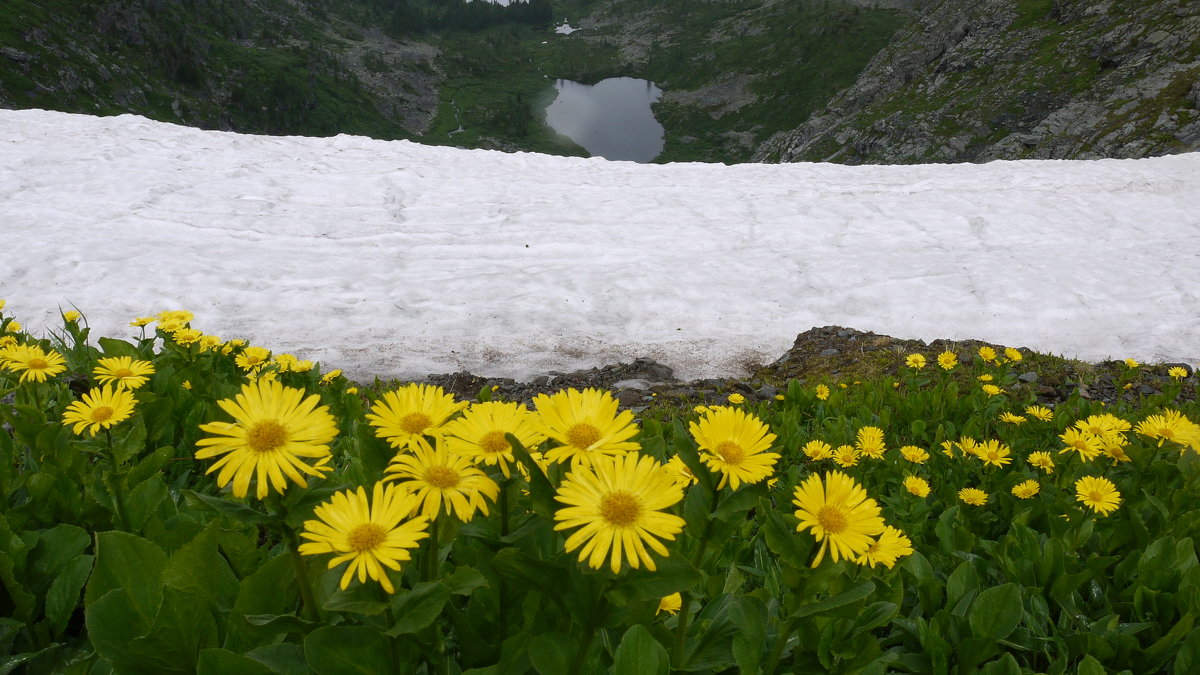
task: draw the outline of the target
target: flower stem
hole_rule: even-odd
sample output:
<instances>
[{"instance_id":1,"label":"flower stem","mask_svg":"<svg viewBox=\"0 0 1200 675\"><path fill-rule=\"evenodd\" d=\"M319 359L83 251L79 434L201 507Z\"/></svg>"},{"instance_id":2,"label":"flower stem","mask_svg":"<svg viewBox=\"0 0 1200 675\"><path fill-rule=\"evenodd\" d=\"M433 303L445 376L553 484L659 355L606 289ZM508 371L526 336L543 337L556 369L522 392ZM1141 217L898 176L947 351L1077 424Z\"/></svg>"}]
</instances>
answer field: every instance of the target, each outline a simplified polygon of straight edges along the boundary
<instances>
[{"instance_id":1,"label":"flower stem","mask_svg":"<svg viewBox=\"0 0 1200 675\"><path fill-rule=\"evenodd\" d=\"M108 428L104 430L107 443L107 456L110 466L109 470L105 476L105 483L113 497L115 514L122 530L133 533L130 525L125 504L122 483L122 475L118 473L117 463L115 457L111 432Z\"/></svg>"},{"instance_id":2,"label":"flower stem","mask_svg":"<svg viewBox=\"0 0 1200 675\"><path fill-rule=\"evenodd\" d=\"M682 667L683 654L690 618L691 592L681 592L681 604L676 630L676 637L673 651L672 660L676 668ZM719 503L721 492L718 490L713 492L713 500L699 545L692 558L692 565L699 570L706 553L716 511Z\"/></svg>"},{"instance_id":3,"label":"flower stem","mask_svg":"<svg viewBox=\"0 0 1200 675\"><path fill-rule=\"evenodd\" d=\"M438 565L439 535L439 517L437 516L430 520L429 529L430 535L427 541L428 545L422 567L422 581L433 581L436 577L436 569Z\"/></svg>"},{"instance_id":4,"label":"flower stem","mask_svg":"<svg viewBox=\"0 0 1200 675\"><path fill-rule=\"evenodd\" d=\"M293 565L303 604L302 610L306 618L316 622L320 620L319 612L305 562L299 551L299 542L295 531L285 523L280 522L285 536L287 546Z\"/></svg>"},{"instance_id":5,"label":"flower stem","mask_svg":"<svg viewBox=\"0 0 1200 675\"><path fill-rule=\"evenodd\" d=\"M784 648L795 626L796 619L790 617L779 634L769 657L765 667L762 672L767 675L772 675L775 673Z\"/></svg>"}]
</instances>

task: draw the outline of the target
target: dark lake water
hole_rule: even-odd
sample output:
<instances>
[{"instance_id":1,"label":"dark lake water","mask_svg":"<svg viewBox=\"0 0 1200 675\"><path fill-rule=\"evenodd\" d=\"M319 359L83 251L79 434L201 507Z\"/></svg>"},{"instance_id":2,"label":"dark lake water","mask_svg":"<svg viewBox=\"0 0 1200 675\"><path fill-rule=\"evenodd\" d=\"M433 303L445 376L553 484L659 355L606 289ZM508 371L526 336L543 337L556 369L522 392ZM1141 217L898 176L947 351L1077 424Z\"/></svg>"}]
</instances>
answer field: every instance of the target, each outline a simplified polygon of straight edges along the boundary
<instances>
[{"instance_id":1,"label":"dark lake water","mask_svg":"<svg viewBox=\"0 0 1200 675\"><path fill-rule=\"evenodd\" d=\"M555 81L556 98L546 109L546 120L549 126L584 148L592 155L614 160L647 162L658 156L663 148L663 127L654 117L650 107L662 94L662 90L649 80L622 77L605 79L593 86L562 79Z\"/></svg>"}]
</instances>

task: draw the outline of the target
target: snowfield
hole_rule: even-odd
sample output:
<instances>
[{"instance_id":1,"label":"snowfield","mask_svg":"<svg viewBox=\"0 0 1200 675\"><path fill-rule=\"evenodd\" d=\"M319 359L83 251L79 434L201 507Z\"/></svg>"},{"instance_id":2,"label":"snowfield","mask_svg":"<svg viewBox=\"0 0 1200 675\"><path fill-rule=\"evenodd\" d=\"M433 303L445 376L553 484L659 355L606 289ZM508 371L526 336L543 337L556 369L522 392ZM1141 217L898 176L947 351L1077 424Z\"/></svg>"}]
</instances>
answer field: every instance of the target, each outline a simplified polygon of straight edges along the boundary
<instances>
[{"instance_id":1,"label":"snowfield","mask_svg":"<svg viewBox=\"0 0 1200 675\"><path fill-rule=\"evenodd\" d=\"M903 166L644 164L434 147L356 137L313 138L252 136L175 126L128 115L102 118L51 112L0 110L0 296L25 327L38 333L59 326L58 308L82 310L95 335L134 336L129 320L167 309L191 309L199 329L345 369L349 376L414 377L466 369L480 375L525 378L551 370L570 370L648 355L670 366L684 379L742 374L744 363L773 361L808 327L836 324L906 338L973 338L1090 360L1132 357L1145 362L1200 360L1200 153L1138 160L992 162L988 164Z\"/></svg>"}]
</instances>

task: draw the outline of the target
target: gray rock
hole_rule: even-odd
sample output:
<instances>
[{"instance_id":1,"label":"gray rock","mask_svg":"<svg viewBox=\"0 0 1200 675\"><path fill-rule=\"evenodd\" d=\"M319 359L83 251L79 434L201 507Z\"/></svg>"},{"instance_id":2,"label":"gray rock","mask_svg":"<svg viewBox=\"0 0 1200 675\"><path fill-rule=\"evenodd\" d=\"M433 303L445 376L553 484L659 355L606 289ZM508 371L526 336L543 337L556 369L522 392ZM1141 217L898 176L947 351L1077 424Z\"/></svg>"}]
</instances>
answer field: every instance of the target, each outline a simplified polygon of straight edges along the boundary
<instances>
[{"instance_id":1,"label":"gray rock","mask_svg":"<svg viewBox=\"0 0 1200 675\"><path fill-rule=\"evenodd\" d=\"M1020 381L1028 383L1034 383L1038 381L1038 375L1035 371L1031 371L1020 374L1018 378Z\"/></svg>"},{"instance_id":2,"label":"gray rock","mask_svg":"<svg viewBox=\"0 0 1200 675\"><path fill-rule=\"evenodd\" d=\"M833 348L828 348L820 351L820 356L828 358L829 357L835 356L840 353L840 350Z\"/></svg>"},{"instance_id":3,"label":"gray rock","mask_svg":"<svg viewBox=\"0 0 1200 675\"><path fill-rule=\"evenodd\" d=\"M611 385L612 389L619 390L629 389L636 390L648 390L652 384L647 379L628 379L615 382Z\"/></svg>"}]
</instances>

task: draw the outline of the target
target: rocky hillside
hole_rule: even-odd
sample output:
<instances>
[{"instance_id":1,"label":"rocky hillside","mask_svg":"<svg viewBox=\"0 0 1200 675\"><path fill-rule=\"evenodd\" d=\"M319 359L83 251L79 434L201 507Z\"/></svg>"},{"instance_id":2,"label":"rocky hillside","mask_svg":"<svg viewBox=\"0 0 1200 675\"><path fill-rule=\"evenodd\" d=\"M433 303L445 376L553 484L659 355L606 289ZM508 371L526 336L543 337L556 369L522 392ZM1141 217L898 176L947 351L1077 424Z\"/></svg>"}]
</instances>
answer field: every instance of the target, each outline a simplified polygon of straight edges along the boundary
<instances>
[{"instance_id":1,"label":"rocky hillside","mask_svg":"<svg viewBox=\"0 0 1200 675\"><path fill-rule=\"evenodd\" d=\"M754 154L758 161L830 161L850 164L985 161L993 159L1139 157L1200 150L1200 3L1195 0L925 0L911 25L896 32L888 46L876 55L851 88L845 90L796 130L776 134Z\"/></svg>"},{"instance_id":2,"label":"rocky hillside","mask_svg":"<svg viewBox=\"0 0 1200 675\"><path fill-rule=\"evenodd\" d=\"M391 39L359 18L369 16L366 6L347 0L187 0L5 0L0 6L0 107L45 109L102 114L132 112L163 121L255 133L327 134L345 132L384 138L408 137L423 132L437 105L434 49L421 43Z\"/></svg>"}]
</instances>

